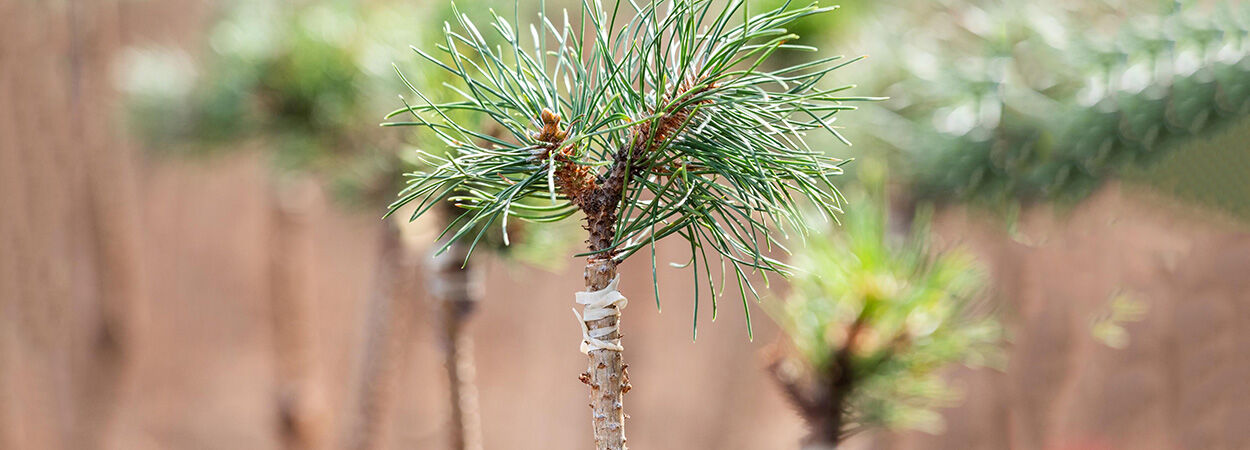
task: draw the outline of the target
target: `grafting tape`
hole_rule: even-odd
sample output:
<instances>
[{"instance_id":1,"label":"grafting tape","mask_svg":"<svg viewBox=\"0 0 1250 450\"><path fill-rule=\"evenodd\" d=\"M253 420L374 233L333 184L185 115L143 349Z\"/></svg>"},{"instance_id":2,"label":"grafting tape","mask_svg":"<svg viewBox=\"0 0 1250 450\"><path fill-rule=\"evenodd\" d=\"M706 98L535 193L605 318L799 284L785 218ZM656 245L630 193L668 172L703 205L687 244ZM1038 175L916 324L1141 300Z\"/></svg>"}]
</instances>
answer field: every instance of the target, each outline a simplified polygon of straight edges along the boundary
<instances>
[{"instance_id":1,"label":"grafting tape","mask_svg":"<svg viewBox=\"0 0 1250 450\"><path fill-rule=\"evenodd\" d=\"M573 311L578 320L583 332L583 338L580 348L582 353L588 353L593 350L608 350L620 352L623 348L619 338L603 339L618 330L619 320L611 326L600 328L590 329L587 322L602 319L613 315L619 316L629 301L617 289L619 278L619 273L604 289L591 292L577 292L575 302L584 306L583 312L579 315L575 307Z\"/></svg>"}]
</instances>

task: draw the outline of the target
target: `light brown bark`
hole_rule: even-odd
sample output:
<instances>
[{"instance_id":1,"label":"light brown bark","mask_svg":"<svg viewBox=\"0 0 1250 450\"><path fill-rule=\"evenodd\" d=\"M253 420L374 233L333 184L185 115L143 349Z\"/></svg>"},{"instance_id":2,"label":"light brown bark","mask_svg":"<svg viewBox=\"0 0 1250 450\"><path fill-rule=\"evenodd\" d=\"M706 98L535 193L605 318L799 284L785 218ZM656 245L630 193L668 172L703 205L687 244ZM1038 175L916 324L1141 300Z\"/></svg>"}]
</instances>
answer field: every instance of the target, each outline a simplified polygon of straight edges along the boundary
<instances>
[{"instance_id":1,"label":"light brown bark","mask_svg":"<svg viewBox=\"0 0 1250 450\"><path fill-rule=\"evenodd\" d=\"M621 351L597 349L588 352L589 365L587 370L580 379L590 387L589 405L592 411L593 434L597 450L626 450L625 423L625 415L623 405L623 396L631 387ZM617 275L617 265L611 258L592 258L587 264L585 272L585 282L588 291L596 291L604 289ZM587 321L586 326L592 330L619 326L619 315L610 315L602 319ZM617 339L622 336L619 330L607 336L603 340Z\"/></svg>"}]
</instances>

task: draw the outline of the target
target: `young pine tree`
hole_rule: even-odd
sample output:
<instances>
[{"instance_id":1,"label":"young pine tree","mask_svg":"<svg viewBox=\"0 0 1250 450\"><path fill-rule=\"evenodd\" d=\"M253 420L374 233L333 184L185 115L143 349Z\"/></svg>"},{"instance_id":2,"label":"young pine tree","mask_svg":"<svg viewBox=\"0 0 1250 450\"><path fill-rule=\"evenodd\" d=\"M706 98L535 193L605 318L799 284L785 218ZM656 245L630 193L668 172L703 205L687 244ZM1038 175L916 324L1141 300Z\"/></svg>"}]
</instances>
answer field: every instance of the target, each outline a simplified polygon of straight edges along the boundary
<instances>
[{"instance_id":1,"label":"young pine tree","mask_svg":"<svg viewBox=\"0 0 1250 450\"><path fill-rule=\"evenodd\" d=\"M848 218L844 232L832 240L813 240L795 255L794 264L806 270L792 278L789 300L772 311L790 343L791 352L780 354L769 366L774 377L811 430L802 447L806 450L835 449L847 435L869 428L912 428L933 431L942 423L934 408L948 405L958 398L944 383L939 370L951 364L982 365L995 362L1001 331L984 304L972 302L983 283L983 275L970 256L961 252L930 253L925 237L926 227L916 227L914 235L905 240L887 231L884 208L860 201Z\"/></svg>"},{"instance_id":2,"label":"young pine tree","mask_svg":"<svg viewBox=\"0 0 1250 450\"><path fill-rule=\"evenodd\" d=\"M828 215L840 212L841 198L830 181L842 162L808 146L809 134L826 133L841 138L831 125L837 112L853 108L844 102L867 99L840 95L851 86L825 88L821 82L830 72L850 62L833 55L777 68L764 64L775 51L816 50L786 43L797 37L786 30L797 19L830 11L834 8L780 6L755 13L742 1L681 0L634 3L583 2L580 11L550 17L539 11L537 22L522 29L492 11L491 27L481 30L464 14L444 27L444 40L431 51L413 49L430 64L457 77L455 100L441 100L413 87L418 102L408 102L391 116L407 118L388 124L417 126L441 140L449 150L420 154L431 169L416 173L391 210L415 203L414 220L447 200L464 211L444 232L443 243L469 242L466 259L479 241L498 225L507 243L508 221L554 222L582 213L587 234L585 292L578 292L583 350L590 362L581 379L589 386L594 438L598 449L625 449L623 394L630 389L619 331L621 311L627 302L618 290L617 265L642 249L654 249L658 240L675 235L688 243L696 281L717 297L712 264L721 263L721 283L736 284L746 309L751 272L786 272L787 266L765 255L778 240L777 226L804 230L799 202L809 202ZM485 118L502 132L490 133L458 118L466 111Z\"/></svg>"}]
</instances>

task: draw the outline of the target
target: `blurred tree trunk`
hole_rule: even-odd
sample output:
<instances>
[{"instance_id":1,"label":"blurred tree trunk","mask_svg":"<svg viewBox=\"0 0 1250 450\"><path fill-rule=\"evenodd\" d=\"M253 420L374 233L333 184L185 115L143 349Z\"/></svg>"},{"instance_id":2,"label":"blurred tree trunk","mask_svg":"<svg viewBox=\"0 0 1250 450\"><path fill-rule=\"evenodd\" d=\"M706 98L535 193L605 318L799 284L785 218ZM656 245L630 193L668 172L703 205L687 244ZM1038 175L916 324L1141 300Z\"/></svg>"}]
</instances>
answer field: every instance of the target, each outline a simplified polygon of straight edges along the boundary
<instances>
[{"instance_id":1,"label":"blurred tree trunk","mask_svg":"<svg viewBox=\"0 0 1250 450\"><path fill-rule=\"evenodd\" d=\"M482 449L478 396L475 380L475 367L472 336L467 332L468 322L478 305L482 289L479 275L470 262L466 262L469 249L467 243L456 241L451 244L445 252L433 258L434 269L430 282L432 293L438 304L437 308L443 348L444 364L448 379L448 389L450 412L450 448L454 450L478 450ZM445 243L440 242L437 249Z\"/></svg>"},{"instance_id":2,"label":"blurred tree trunk","mask_svg":"<svg viewBox=\"0 0 1250 450\"><path fill-rule=\"evenodd\" d=\"M456 450L481 450L481 434L471 336L467 332L467 324L480 298L481 281L470 266L463 266L468 246L456 243L444 253L431 259L431 267L417 263L418 249L408 240L402 239L400 227L396 220L386 220L381 237L378 266L367 326L368 334L359 390L359 410L348 434L347 447L354 450L372 450L384 447L398 379L398 373L405 356L416 314L418 272L425 272L431 295L436 302L434 306L448 381L449 411L449 446Z\"/></svg>"},{"instance_id":3,"label":"blurred tree trunk","mask_svg":"<svg viewBox=\"0 0 1250 450\"><path fill-rule=\"evenodd\" d=\"M112 1L79 1L65 4L70 34L69 95L73 138L85 153L85 200L91 246L87 250L93 255L95 304L93 315L74 345L71 367L75 376L77 415L69 441L75 449L107 448L116 416L118 403L125 397L139 326L139 311L143 301L142 254L139 215L137 176L131 155L112 132L112 82L108 75L114 53L120 47L119 6Z\"/></svg>"},{"instance_id":4,"label":"blurred tree trunk","mask_svg":"<svg viewBox=\"0 0 1250 450\"><path fill-rule=\"evenodd\" d=\"M133 156L112 131L113 98L109 67L121 41L117 1L83 1L67 2L4 2L0 7L0 99L0 177L0 210L5 214L0 229L0 448L92 449L108 446L118 414L118 404L125 399L139 331L144 288L137 180Z\"/></svg>"},{"instance_id":5,"label":"blurred tree trunk","mask_svg":"<svg viewBox=\"0 0 1250 450\"><path fill-rule=\"evenodd\" d=\"M327 408L316 359L314 325L311 314L315 309L313 290L313 239L309 223L311 210L315 202L316 185L308 179L300 178L275 194L270 241L270 288L277 375L276 410L279 434L283 448L290 450L314 450L326 448Z\"/></svg>"},{"instance_id":6,"label":"blurred tree trunk","mask_svg":"<svg viewBox=\"0 0 1250 450\"><path fill-rule=\"evenodd\" d=\"M397 220L384 220L379 243L378 260L373 290L369 303L369 310L366 328L367 335L358 394L359 401L357 415L352 420L346 447L355 450L372 450L383 448L387 437L396 394L396 385L402 364L405 360L415 311L417 265L412 251L405 247Z\"/></svg>"}]
</instances>

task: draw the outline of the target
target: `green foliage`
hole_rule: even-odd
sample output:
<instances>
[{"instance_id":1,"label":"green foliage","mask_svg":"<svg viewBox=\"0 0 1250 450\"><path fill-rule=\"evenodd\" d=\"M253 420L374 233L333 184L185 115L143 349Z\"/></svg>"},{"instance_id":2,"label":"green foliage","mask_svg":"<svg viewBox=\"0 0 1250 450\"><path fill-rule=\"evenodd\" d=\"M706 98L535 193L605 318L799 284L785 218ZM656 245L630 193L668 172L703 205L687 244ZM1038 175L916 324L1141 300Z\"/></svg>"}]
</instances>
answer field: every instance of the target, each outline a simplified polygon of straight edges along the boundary
<instances>
[{"instance_id":1,"label":"green foliage","mask_svg":"<svg viewBox=\"0 0 1250 450\"><path fill-rule=\"evenodd\" d=\"M171 49L135 49L124 62L128 69L123 75L131 123L153 150L184 156L234 150L253 143L268 152L279 169L309 172L326 180L333 193L352 204L375 208L403 186L401 173L418 164L409 151L396 152L397 140L378 131L378 118L391 109L392 92L405 86L394 77L393 64L403 45L430 34L444 18L449 18L450 8L427 10L403 6L400 2L376 2L365 5L347 1L323 0L294 3L267 0L229 3L222 20L213 27L209 39L211 51L198 69L187 55ZM533 265L550 266L550 249L570 248L571 242L558 236L560 230L513 226L512 233L524 236L523 245L504 248L499 233L484 234L490 248ZM417 78L421 84L435 91L450 78L436 71Z\"/></svg>"},{"instance_id":2,"label":"green foliage","mask_svg":"<svg viewBox=\"0 0 1250 450\"><path fill-rule=\"evenodd\" d=\"M1246 41L1250 8L1223 5L1212 10L1193 8L1150 15L1144 3L1064 2L1052 4L983 1L966 4L917 4L908 2L884 9L876 22L868 21L864 33L876 43L874 71L892 99L875 112L871 134L901 150L899 165L907 170L917 197L969 200L994 204L1034 199L1075 200L1083 197L1106 179L1128 169L1156 162L1182 140L1208 133L1212 127L1233 122L1250 112L1250 51ZM878 29L909 30L882 40Z\"/></svg>"},{"instance_id":3,"label":"green foliage","mask_svg":"<svg viewBox=\"0 0 1250 450\"><path fill-rule=\"evenodd\" d=\"M774 309L773 315L792 343L798 360L818 386L826 386L849 365L849 393L844 393L848 407L845 427L896 427L934 430L942 424L934 408L948 405L958 397L942 380L939 370L953 363L980 365L996 363L1001 332L998 324L973 300L981 291L985 276L969 255L955 250L933 256L924 238L926 230L919 230L910 240L892 239L887 230L883 213L868 202L855 202L855 212L846 216L845 231L836 239L812 239L794 257L793 264L806 270L791 279L792 292L785 303Z\"/></svg>"},{"instance_id":4,"label":"green foliage","mask_svg":"<svg viewBox=\"0 0 1250 450\"><path fill-rule=\"evenodd\" d=\"M198 67L177 51L166 49L137 50L126 61L125 88L131 123L151 149L165 153L202 154L245 147L244 143L255 142L269 150L279 168L305 170L331 176L333 188L355 200L375 198L394 189L401 173L399 160L383 146L376 119L388 108L380 102L386 92L400 86L390 74L391 48L416 36L420 29L394 20L401 10L384 4L366 8L353 2L331 0L291 4L274 1L230 2L221 21L213 27L208 38L209 50Z\"/></svg>"},{"instance_id":5,"label":"green foliage","mask_svg":"<svg viewBox=\"0 0 1250 450\"><path fill-rule=\"evenodd\" d=\"M390 124L420 127L437 136L451 151L422 152L431 170L417 173L393 209L416 201L414 219L441 201L451 200L466 211L447 232L455 239L480 240L479 224L507 225L509 216L533 222L557 221L592 208L589 192L616 195L612 242L599 250L621 260L671 234L690 242L696 277L703 271L708 289L715 292L708 252L729 261L745 299L748 273L757 269L781 271L784 265L764 255L770 246L778 245L774 225L802 226L796 201L807 200L831 214L839 211L842 200L828 178L841 172L840 161L806 145L805 134L822 131L837 135L831 124L837 111L853 109L844 102L866 99L841 95L850 85L826 89L817 84L832 71L849 63L833 56L775 69L762 69L764 60L780 49L816 50L786 43L795 37L785 28L798 19L831 10L813 5L801 8L780 7L753 14L741 0L722 6L707 0L677 0L637 4L617 2L606 9L598 2L583 2L580 13L547 16L540 11L537 24L522 29L492 11L492 25L481 31L466 14L445 27L445 40L432 52L414 49L428 63L458 77L456 100L439 99L411 85L418 99L391 116L407 118ZM489 118L499 132L494 134L453 114L466 112ZM621 190L612 194L603 188L619 181Z\"/></svg>"},{"instance_id":6,"label":"green foliage","mask_svg":"<svg viewBox=\"0 0 1250 450\"><path fill-rule=\"evenodd\" d=\"M875 2L868 0L844 0L836 3L839 9L837 14L811 16L797 20L786 28L790 31L799 36L793 43L817 46L842 40L855 30L854 23L862 12L871 10ZM788 8L796 8L800 5L784 0L753 0L749 3L753 9L772 9L788 4ZM784 60L788 56L803 57L802 53L783 52L780 58Z\"/></svg>"},{"instance_id":7,"label":"green foliage","mask_svg":"<svg viewBox=\"0 0 1250 450\"><path fill-rule=\"evenodd\" d=\"M1153 166L1127 171L1122 177L1129 182L1147 185L1153 190L1175 198L1187 204L1198 205L1219 211L1241 221L1250 221L1250 183L1245 182L1250 176L1250 158L1245 158L1244 143L1250 141L1250 120L1243 118L1238 124L1228 126L1206 138L1188 141Z\"/></svg>"}]
</instances>

